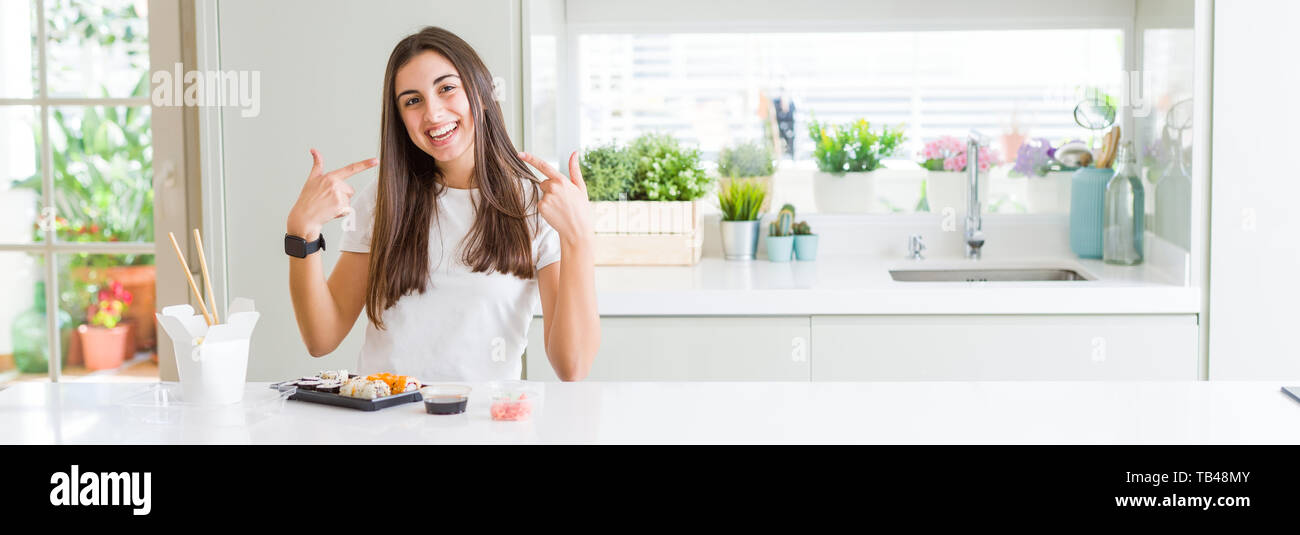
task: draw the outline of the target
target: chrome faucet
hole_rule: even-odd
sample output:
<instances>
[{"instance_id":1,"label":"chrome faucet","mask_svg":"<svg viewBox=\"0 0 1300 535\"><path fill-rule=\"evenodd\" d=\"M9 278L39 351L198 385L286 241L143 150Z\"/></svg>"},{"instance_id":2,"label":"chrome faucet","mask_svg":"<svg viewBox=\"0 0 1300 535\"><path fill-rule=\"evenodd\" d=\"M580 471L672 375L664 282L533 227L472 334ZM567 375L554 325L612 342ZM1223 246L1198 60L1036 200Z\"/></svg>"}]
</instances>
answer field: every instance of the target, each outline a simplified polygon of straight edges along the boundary
<instances>
[{"instance_id":1,"label":"chrome faucet","mask_svg":"<svg viewBox=\"0 0 1300 535\"><path fill-rule=\"evenodd\" d=\"M968 183L967 209L965 220L965 228L966 258L978 260L981 256L981 249L985 242L985 238L982 229L982 221L979 194L979 172L978 149L985 137L977 131L972 129L969 134L966 153L967 157Z\"/></svg>"},{"instance_id":2,"label":"chrome faucet","mask_svg":"<svg viewBox=\"0 0 1300 535\"><path fill-rule=\"evenodd\" d=\"M909 237L908 244L908 258L912 260L923 260L924 258L922 252L925 248L922 235L918 234L914 234Z\"/></svg>"}]
</instances>

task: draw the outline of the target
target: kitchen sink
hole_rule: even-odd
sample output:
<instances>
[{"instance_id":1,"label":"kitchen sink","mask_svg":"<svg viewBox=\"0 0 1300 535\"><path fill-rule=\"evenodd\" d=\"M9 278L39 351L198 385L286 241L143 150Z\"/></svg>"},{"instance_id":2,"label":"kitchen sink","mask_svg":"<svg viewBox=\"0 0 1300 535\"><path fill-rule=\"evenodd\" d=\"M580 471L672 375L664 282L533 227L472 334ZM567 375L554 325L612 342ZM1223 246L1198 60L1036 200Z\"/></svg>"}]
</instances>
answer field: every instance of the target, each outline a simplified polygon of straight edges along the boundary
<instances>
[{"instance_id":1,"label":"kitchen sink","mask_svg":"<svg viewBox=\"0 0 1300 535\"><path fill-rule=\"evenodd\" d=\"M920 269L890 270L892 280L904 282L1004 282L1055 281L1084 281L1092 280L1072 269L1042 268L998 268L994 269Z\"/></svg>"}]
</instances>

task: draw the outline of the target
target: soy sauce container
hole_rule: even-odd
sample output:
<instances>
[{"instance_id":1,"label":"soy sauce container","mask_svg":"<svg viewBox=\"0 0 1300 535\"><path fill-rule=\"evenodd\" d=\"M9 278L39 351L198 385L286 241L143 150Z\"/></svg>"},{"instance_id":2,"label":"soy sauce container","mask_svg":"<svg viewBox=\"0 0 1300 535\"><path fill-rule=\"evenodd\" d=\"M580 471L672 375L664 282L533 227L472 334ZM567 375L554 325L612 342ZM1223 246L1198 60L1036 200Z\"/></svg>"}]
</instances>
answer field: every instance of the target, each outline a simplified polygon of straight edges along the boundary
<instances>
[{"instance_id":1,"label":"soy sauce container","mask_svg":"<svg viewBox=\"0 0 1300 535\"><path fill-rule=\"evenodd\" d=\"M427 414L444 415L460 414L466 411L471 388L463 385L442 384L426 386L420 389Z\"/></svg>"}]
</instances>

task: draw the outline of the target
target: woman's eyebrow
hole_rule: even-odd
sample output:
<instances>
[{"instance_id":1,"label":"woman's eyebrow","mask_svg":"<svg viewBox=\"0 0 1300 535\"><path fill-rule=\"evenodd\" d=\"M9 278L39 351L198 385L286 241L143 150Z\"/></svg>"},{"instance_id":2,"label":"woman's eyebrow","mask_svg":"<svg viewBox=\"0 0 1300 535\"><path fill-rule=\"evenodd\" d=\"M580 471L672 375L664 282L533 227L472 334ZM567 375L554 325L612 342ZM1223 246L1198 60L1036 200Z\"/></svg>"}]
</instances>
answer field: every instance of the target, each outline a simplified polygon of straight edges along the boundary
<instances>
[{"instance_id":1,"label":"woman's eyebrow","mask_svg":"<svg viewBox=\"0 0 1300 535\"><path fill-rule=\"evenodd\" d=\"M440 76L434 80L432 85L436 85L443 80L449 77L454 77L459 79L458 75L453 73L449 73ZM396 97L399 98L409 93L414 93L418 94L418 90L412 89L408 89L401 92Z\"/></svg>"}]
</instances>

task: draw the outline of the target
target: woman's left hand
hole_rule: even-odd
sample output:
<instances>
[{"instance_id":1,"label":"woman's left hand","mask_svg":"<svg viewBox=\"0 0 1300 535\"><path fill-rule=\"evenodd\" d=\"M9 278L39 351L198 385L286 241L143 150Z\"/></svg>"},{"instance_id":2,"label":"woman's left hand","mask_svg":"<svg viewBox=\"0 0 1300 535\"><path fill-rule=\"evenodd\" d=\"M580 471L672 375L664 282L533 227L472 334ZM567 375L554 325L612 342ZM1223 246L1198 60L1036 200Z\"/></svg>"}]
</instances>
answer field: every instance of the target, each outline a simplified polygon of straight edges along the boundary
<instances>
[{"instance_id":1,"label":"woman's left hand","mask_svg":"<svg viewBox=\"0 0 1300 535\"><path fill-rule=\"evenodd\" d=\"M579 154L575 151L569 159L569 177L565 177L546 162L528 153L520 152L519 157L546 175L547 179L540 184L544 194L538 203L538 211L551 227L555 229L562 241L574 244L591 242L593 235L590 208L586 184L581 175L579 163Z\"/></svg>"}]
</instances>

